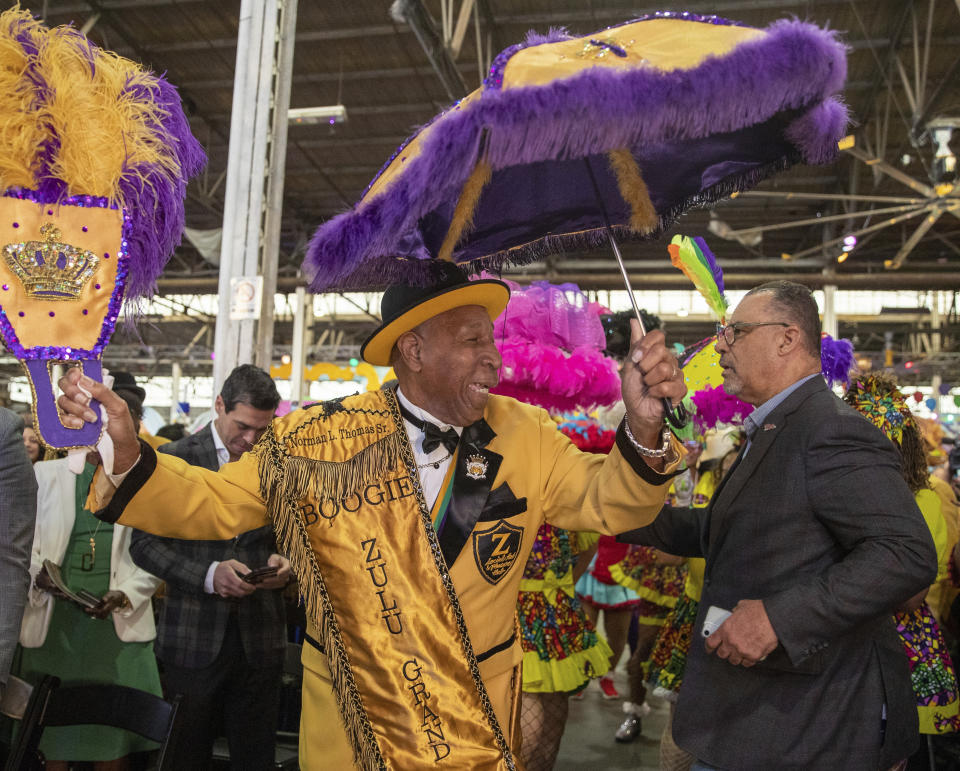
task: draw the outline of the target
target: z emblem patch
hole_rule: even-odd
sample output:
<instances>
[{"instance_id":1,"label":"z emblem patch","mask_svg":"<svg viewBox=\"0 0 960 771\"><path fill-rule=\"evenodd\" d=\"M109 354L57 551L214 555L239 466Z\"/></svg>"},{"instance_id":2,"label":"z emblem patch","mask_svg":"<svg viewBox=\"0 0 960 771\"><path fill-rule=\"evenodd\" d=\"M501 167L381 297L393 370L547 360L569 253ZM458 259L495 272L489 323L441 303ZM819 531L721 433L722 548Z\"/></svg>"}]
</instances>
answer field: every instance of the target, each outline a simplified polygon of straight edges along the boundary
<instances>
[{"instance_id":1,"label":"z emblem patch","mask_svg":"<svg viewBox=\"0 0 960 771\"><path fill-rule=\"evenodd\" d=\"M522 540L523 528L510 525L501 519L491 528L473 533L473 550L477 566L482 576L491 584L497 584L510 570L516 562Z\"/></svg>"}]
</instances>

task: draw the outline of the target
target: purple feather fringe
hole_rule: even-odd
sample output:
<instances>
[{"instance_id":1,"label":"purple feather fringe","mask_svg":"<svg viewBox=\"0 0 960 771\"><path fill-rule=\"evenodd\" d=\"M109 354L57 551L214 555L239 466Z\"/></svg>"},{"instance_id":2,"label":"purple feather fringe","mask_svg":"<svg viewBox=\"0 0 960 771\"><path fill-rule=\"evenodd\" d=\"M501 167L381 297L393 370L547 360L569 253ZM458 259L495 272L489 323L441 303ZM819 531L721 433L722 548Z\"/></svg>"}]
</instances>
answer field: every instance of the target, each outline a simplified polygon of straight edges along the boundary
<instances>
[{"instance_id":1,"label":"purple feather fringe","mask_svg":"<svg viewBox=\"0 0 960 771\"><path fill-rule=\"evenodd\" d=\"M763 38L740 45L728 55L709 58L698 67L680 71L589 69L572 78L542 86L505 90L485 89L482 98L465 109L453 109L436 121L418 156L410 160L401 176L382 193L323 224L311 239L303 265L313 291L383 285L399 278L410 280L409 263L394 260L399 242L415 231L420 217L456 199L473 166L463 159L475 157L481 132L487 128L496 139L488 144L486 157L494 170L556 158L582 157L637 144L701 138L763 122L786 110L804 110L787 129L787 136L797 149L795 153L696 195L671 212L661 212L658 233L689 206L707 203L751 186L775 172L797 162L824 163L833 159L847 122L847 109L831 96L842 88L846 73L845 49L834 33L803 22L783 19L770 26ZM505 261L528 262L557 247L569 248L605 240L602 231L541 241L530 249L491 256L481 267L497 271Z\"/></svg>"},{"instance_id":2,"label":"purple feather fringe","mask_svg":"<svg viewBox=\"0 0 960 771\"><path fill-rule=\"evenodd\" d=\"M744 418L754 411L754 406L742 401L738 398L727 393L722 386L707 387L691 395L691 400L695 408L694 421L699 432L704 433L708 430L716 428L719 424L734 425L741 425Z\"/></svg>"},{"instance_id":3,"label":"purple feather fringe","mask_svg":"<svg viewBox=\"0 0 960 771\"><path fill-rule=\"evenodd\" d=\"M155 82L152 97L165 111L165 121L155 127L156 134L165 143L175 148L181 170L181 176L171 177L158 169L142 168L137 170L144 176L125 175L119 187L124 200L134 202L129 208L131 212L130 251L131 258L127 289L127 299L149 297L155 292L157 279L182 237L185 220L184 208L187 180L200 172L206 163L205 153L191 132L176 88L159 76Z\"/></svg>"},{"instance_id":4,"label":"purple feather fringe","mask_svg":"<svg viewBox=\"0 0 960 771\"><path fill-rule=\"evenodd\" d=\"M835 339L824 332L821 337L821 357L822 373L827 382L831 387L838 383L849 384L850 373L854 366L854 355L852 342L845 339Z\"/></svg>"},{"instance_id":5,"label":"purple feather fringe","mask_svg":"<svg viewBox=\"0 0 960 771\"><path fill-rule=\"evenodd\" d=\"M550 27L546 34L539 33L534 30L529 30L522 45L523 48L528 48L533 46L558 42L571 39L572 36L565 27Z\"/></svg>"},{"instance_id":6,"label":"purple feather fringe","mask_svg":"<svg viewBox=\"0 0 960 771\"><path fill-rule=\"evenodd\" d=\"M388 284L401 282L416 285L428 285L435 273L434 259L399 258L387 255L366 259L351 272L318 285L307 273L314 291L378 291ZM486 271L500 275L507 264L519 266L532 263L558 253L595 249L609 243L605 230L587 231L546 236L521 248L501 251L460 266L470 274ZM787 158L756 168L741 175L734 180L725 180L687 199L683 203L660 214L657 226L645 238L656 238L673 225L677 218L690 208L708 205L728 197L733 193L752 188L760 182L788 168L799 161L799 156L795 154ZM615 225L611 228L618 240L636 239L636 233L623 226ZM304 269L309 268L305 258Z\"/></svg>"}]
</instances>

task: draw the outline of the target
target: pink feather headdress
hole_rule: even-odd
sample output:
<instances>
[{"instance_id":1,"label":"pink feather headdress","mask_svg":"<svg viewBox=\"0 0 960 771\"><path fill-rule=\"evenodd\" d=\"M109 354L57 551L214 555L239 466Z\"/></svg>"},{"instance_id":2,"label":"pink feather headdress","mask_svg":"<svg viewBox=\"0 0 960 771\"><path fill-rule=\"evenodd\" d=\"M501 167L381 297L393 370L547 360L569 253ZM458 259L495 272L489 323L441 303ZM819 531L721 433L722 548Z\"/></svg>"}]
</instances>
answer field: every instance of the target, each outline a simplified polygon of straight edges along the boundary
<instances>
[{"instance_id":1,"label":"pink feather headdress","mask_svg":"<svg viewBox=\"0 0 960 771\"><path fill-rule=\"evenodd\" d=\"M510 282L511 298L505 311L494 323L495 341L503 359L500 383L492 392L511 396L527 403L538 405L554 413L580 409L587 410L611 404L620 399L620 382L616 362L602 354L605 338L600 320L601 306L588 300L575 284L553 285L547 282L537 282L526 288Z\"/></svg>"}]
</instances>

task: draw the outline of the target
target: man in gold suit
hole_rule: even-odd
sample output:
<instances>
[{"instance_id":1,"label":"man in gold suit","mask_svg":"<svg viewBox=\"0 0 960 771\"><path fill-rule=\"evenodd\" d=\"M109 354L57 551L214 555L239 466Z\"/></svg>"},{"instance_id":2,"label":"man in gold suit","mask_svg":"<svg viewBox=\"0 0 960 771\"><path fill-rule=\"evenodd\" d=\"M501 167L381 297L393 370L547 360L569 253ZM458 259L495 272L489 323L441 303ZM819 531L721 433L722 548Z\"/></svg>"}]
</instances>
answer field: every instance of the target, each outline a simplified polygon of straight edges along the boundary
<instances>
[{"instance_id":1,"label":"man in gold suit","mask_svg":"<svg viewBox=\"0 0 960 771\"><path fill-rule=\"evenodd\" d=\"M561 528L617 533L649 523L659 512L682 448L664 425L663 399L678 403L685 393L682 376L659 331L641 337L637 327L621 380L626 414L609 457L581 453L561 434L545 411L488 392L497 385L501 360L494 342L492 322L506 306L510 289L496 280L467 281L461 269L448 264L429 287L393 286L383 295L382 324L364 344L361 355L372 365L393 365L400 386L326 402L276 419L253 450L214 473L156 453L135 438L124 409L107 390L73 370L62 379L60 403L68 426L93 417L85 390L105 406L115 450L115 474L97 483L99 517L168 537L220 540L271 522L297 576L307 606L308 638L303 651L304 672L300 759L302 768L432 768L515 769L521 649L514 630L517 587L539 526L545 520Z\"/></svg>"}]
</instances>

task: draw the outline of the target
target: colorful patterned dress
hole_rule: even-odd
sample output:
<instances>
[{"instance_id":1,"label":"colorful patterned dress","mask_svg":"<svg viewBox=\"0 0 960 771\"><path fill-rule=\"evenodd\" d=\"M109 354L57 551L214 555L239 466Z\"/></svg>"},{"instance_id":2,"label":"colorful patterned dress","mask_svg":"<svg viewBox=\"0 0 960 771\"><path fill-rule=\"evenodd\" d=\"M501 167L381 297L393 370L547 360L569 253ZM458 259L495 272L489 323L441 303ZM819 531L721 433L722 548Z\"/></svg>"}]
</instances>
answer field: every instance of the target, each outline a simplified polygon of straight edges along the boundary
<instances>
[{"instance_id":1,"label":"colorful patterned dress","mask_svg":"<svg viewBox=\"0 0 960 771\"><path fill-rule=\"evenodd\" d=\"M636 592L616 582L610 574L610 567L624 559L630 548L629 544L619 543L614 536L601 535L599 539L597 553L593 558L586 572L581 576L576 585L576 594L585 603L604 610L617 611L633 610L641 604L642 600Z\"/></svg>"},{"instance_id":2,"label":"colorful patterned dress","mask_svg":"<svg viewBox=\"0 0 960 771\"><path fill-rule=\"evenodd\" d=\"M694 626L698 611L706 562L700 558L690 558L687 563L687 576L682 594L673 610L665 620L650 657L644 665L644 680L657 696L675 702L683 677L687 657L694 634Z\"/></svg>"},{"instance_id":3,"label":"colorful patterned dress","mask_svg":"<svg viewBox=\"0 0 960 771\"><path fill-rule=\"evenodd\" d=\"M675 607L664 623L649 659L644 665L644 678L656 695L671 701L676 701L678 691L682 682L687 655L693 638L693 628L697 615L703 587L705 561L701 558L692 558L687 561L687 574L682 595L678 600ZM709 503L716 486L716 476L712 473L706 473L698 480L693 493L693 507L704 507Z\"/></svg>"},{"instance_id":4,"label":"colorful patterned dress","mask_svg":"<svg viewBox=\"0 0 960 771\"><path fill-rule=\"evenodd\" d=\"M645 546L631 545L622 560L610 566L610 576L620 585L637 593L641 600L636 607L638 623L648 625L662 625L676 605L682 593L687 571L686 566L663 565L656 562L656 548Z\"/></svg>"},{"instance_id":5,"label":"colorful patterned dress","mask_svg":"<svg viewBox=\"0 0 960 771\"><path fill-rule=\"evenodd\" d=\"M581 550L589 544L581 539L591 539L588 534L577 535L544 523L540 528L525 568L518 599L519 621L523 652L523 691L539 693L572 692L578 690L590 680L607 672L612 651L587 618L574 592L573 567Z\"/></svg>"},{"instance_id":6,"label":"colorful patterned dress","mask_svg":"<svg viewBox=\"0 0 960 771\"><path fill-rule=\"evenodd\" d=\"M896 613L894 617L909 663L912 686L917 700L921 734L951 733L960 730L960 698L955 670L939 626L927 603L923 602L919 608L911 613ZM921 490L916 495L916 500L933 537L938 557L938 580L946 574L949 555L946 524L941 514L939 497L931 490Z\"/></svg>"}]
</instances>

